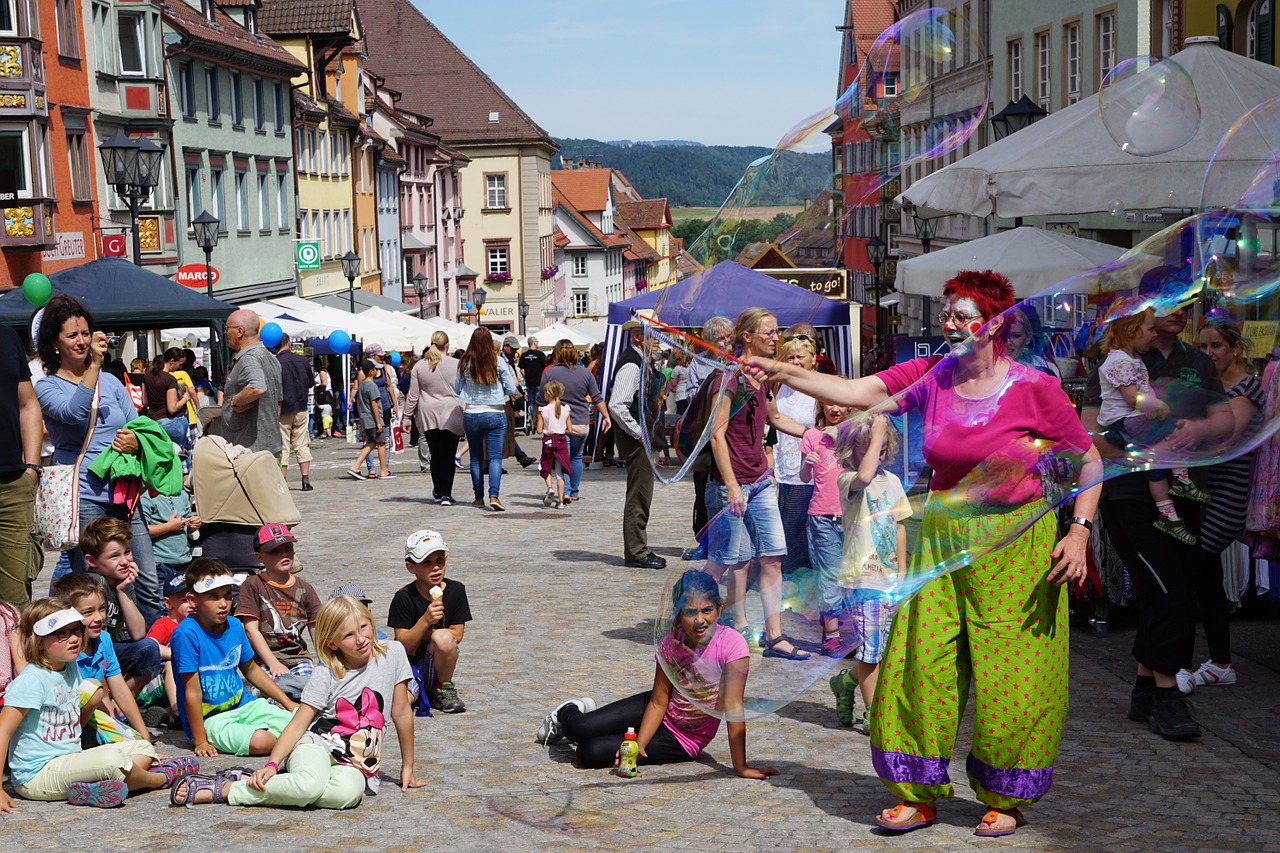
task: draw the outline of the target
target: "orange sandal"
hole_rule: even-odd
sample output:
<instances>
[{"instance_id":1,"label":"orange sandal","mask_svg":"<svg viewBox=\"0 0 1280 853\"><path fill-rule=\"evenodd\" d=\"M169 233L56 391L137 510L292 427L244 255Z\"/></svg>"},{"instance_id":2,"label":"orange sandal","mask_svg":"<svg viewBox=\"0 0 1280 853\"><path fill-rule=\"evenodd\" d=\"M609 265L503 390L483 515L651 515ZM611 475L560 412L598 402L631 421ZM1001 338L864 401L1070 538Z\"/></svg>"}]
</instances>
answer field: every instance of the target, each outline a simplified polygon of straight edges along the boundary
<instances>
[{"instance_id":1,"label":"orange sandal","mask_svg":"<svg viewBox=\"0 0 1280 853\"><path fill-rule=\"evenodd\" d=\"M928 803L914 803L903 801L888 810L888 819L878 815L875 820L878 826L893 832L902 833L929 826L937 821L935 809ZM916 812L909 818L902 821L903 813L907 808Z\"/></svg>"},{"instance_id":2,"label":"orange sandal","mask_svg":"<svg viewBox=\"0 0 1280 853\"><path fill-rule=\"evenodd\" d=\"M974 835L981 837L1001 837L1014 834L1019 827L1023 826L1026 822L1020 810L1015 808L1008 810L991 809L983 817L979 825L975 830ZM1015 822L1011 828L1007 826L1000 828L1000 820L1003 816L1010 818Z\"/></svg>"}]
</instances>

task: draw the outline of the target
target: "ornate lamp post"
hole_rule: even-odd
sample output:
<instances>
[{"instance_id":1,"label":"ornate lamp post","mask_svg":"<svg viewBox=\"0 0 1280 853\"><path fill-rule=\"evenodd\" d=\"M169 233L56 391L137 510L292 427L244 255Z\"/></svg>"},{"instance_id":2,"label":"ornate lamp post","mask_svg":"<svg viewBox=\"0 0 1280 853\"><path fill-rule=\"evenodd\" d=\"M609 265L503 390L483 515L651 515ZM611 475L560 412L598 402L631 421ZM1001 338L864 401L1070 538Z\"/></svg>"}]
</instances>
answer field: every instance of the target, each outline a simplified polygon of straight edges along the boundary
<instances>
[{"instance_id":1,"label":"ornate lamp post","mask_svg":"<svg viewBox=\"0 0 1280 853\"><path fill-rule=\"evenodd\" d=\"M875 327L872 353L874 365L874 369L880 369L883 350L881 304L882 283L881 278L881 269L887 255L887 244L878 235L866 242L866 249L870 263L873 267L874 273L874 280L873 285L875 296Z\"/></svg>"},{"instance_id":2,"label":"ornate lamp post","mask_svg":"<svg viewBox=\"0 0 1280 853\"><path fill-rule=\"evenodd\" d=\"M419 318L424 320L424 300L426 292L428 280L422 272L418 272L411 279L412 284L419 301Z\"/></svg>"},{"instance_id":3,"label":"ornate lamp post","mask_svg":"<svg viewBox=\"0 0 1280 853\"><path fill-rule=\"evenodd\" d=\"M120 197L128 202L133 239L134 263L140 264L140 236L138 230L138 207L140 202L149 197L159 181L165 151L146 137L130 139L122 129L118 129L113 137L99 146L107 183L112 186Z\"/></svg>"},{"instance_id":4,"label":"ornate lamp post","mask_svg":"<svg viewBox=\"0 0 1280 853\"><path fill-rule=\"evenodd\" d=\"M347 278L349 285L349 305L351 313L355 314L354 291L354 279L360 274L360 256L350 249L348 252L339 258L344 277Z\"/></svg>"},{"instance_id":5,"label":"ornate lamp post","mask_svg":"<svg viewBox=\"0 0 1280 853\"><path fill-rule=\"evenodd\" d=\"M937 218L929 219L921 218L913 213L913 225L916 237L921 241L923 254L929 254L931 243L936 235L937 225Z\"/></svg>"},{"instance_id":6,"label":"ornate lamp post","mask_svg":"<svg viewBox=\"0 0 1280 853\"><path fill-rule=\"evenodd\" d=\"M520 332L521 336L527 335L527 317L530 311L530 305L521 294L518 303L518 309L520 321Z\"/></svg>"},{"instance_id":7,"label":"ornate lamp post","mask_svg":"<svg viewBox=\"0 0 1280 853\"><path fill-rule=\"evenodd\" d=\"M991 118L992 129L996 140L1002 139L1009 135L1025 128L1049 114L1024 94L1018 101L1012 101L998 113Z\"/></svg>"},{"instance_id":8,"label":"ornate lamp post","mask_svg":"<svg viewBox=\"0 0 1280 853\"><path fill-rule=\"evenodd\" d=\"M206 292L208 296L213 297L213 283L211 273L211 255L219 240L220 220L206 210L202 210L199 216L192 222L196 243L204 252L206 263Z\"/></svg>"},{"instance_id":9,"label":"ornate lamp post","mask_svg":"<svg viewBox=\"0 0 1280 853\"><path fill-rule=\"evenodd\" d=\"M477 287L474 292L472 300L476 311L476 322L477 326L481 325L480 316L480 312L484 305L487 298L487 291L482 287Z\"/></svg>"}]
</instances>

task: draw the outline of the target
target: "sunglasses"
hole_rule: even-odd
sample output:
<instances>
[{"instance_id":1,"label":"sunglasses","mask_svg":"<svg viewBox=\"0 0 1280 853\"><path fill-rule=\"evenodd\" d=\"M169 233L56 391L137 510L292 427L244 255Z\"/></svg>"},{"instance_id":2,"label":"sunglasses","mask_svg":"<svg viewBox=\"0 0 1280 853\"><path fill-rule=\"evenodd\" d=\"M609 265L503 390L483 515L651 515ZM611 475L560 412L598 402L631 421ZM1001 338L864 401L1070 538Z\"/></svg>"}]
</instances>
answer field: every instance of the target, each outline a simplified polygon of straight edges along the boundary
<instances>
[{"instance_id":1,"label":"sunglasses","mask_svg":"<svg viewBox=\"0 0 1280 853\"><path fill-rule=\"evenodd\" d=\"M813 338L806 334L794 334L785 336L784 341L788 343L797 340L811 343L815 343Z\"/></svg>"}]
</instances>

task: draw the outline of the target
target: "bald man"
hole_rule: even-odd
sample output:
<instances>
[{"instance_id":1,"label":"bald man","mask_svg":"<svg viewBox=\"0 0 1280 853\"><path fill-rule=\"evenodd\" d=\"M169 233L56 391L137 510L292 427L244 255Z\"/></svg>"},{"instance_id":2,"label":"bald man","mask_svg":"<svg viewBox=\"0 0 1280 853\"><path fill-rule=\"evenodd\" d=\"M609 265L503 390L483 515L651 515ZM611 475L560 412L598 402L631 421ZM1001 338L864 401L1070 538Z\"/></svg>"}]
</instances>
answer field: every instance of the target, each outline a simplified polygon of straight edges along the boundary
<instances>
[{"instance_id":1,"label":"bald man","mask_svg":"<svg viewBox=\"0 0 1280 853\"><path fill-rule=\"evenodd\" d=\"M226 378L222 411L221 435L230 443L246 447L253 451L268 451L277 455L282 447L279 425L279 413L282 394L281 365L261 342L259 335L260 321L256 312L241 309L231 314L226 321L225 329L228 345L234 354Z\"/></svg>"}]
</instances>

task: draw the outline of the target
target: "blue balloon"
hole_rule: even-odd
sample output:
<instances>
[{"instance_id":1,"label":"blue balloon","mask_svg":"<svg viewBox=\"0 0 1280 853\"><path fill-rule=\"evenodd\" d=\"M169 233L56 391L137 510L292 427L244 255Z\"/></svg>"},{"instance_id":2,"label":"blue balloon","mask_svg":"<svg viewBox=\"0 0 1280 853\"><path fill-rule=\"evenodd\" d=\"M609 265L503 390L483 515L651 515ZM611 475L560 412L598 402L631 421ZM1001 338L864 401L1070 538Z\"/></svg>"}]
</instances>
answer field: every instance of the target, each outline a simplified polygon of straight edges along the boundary
<instances>
[{"instance_id":1,"label":"blue balloon","mask_svg":"<svg viewBox=\"0 0 1280 853\"><path fill-rule=\"evenodd\" d=\"M348 333L340 329L334 331L329 335L328 340L330 347L335 354L346 354L349 350L351 346L351 339Z\"/></svg>"},{"instance_id":2,"label":"blue balloon","mask_svg":"<svg viewBox=\"0 0 1280 853\"><path fill-rule=\"evenodd\" d=\"M389 358L391 365L396 367L400 366L402 360L399 352L394 351L390 353Z\"/></svg>"},{"instance_id":3,"label":"blue balloon","mask_svg":"<svg viewBox=\"0 0 1280 853\"><path fill-rule=\"evenodd\" d=\"M268 321L262 328L260 332L260 338L263 345L269 349L273 349L279 345L283 336L283 330L277 323Z\"/></svg>"},{"instance_id":4,"label":"blue balloon","mask_svg":"<svg viewBox=\"0 0 1280 853\"><path fill-rule=\"evenodd\" d=\"M472 302L468 301L465 305L467 310L473 310L474 306Z\"/></svg>"}]
</instances>

